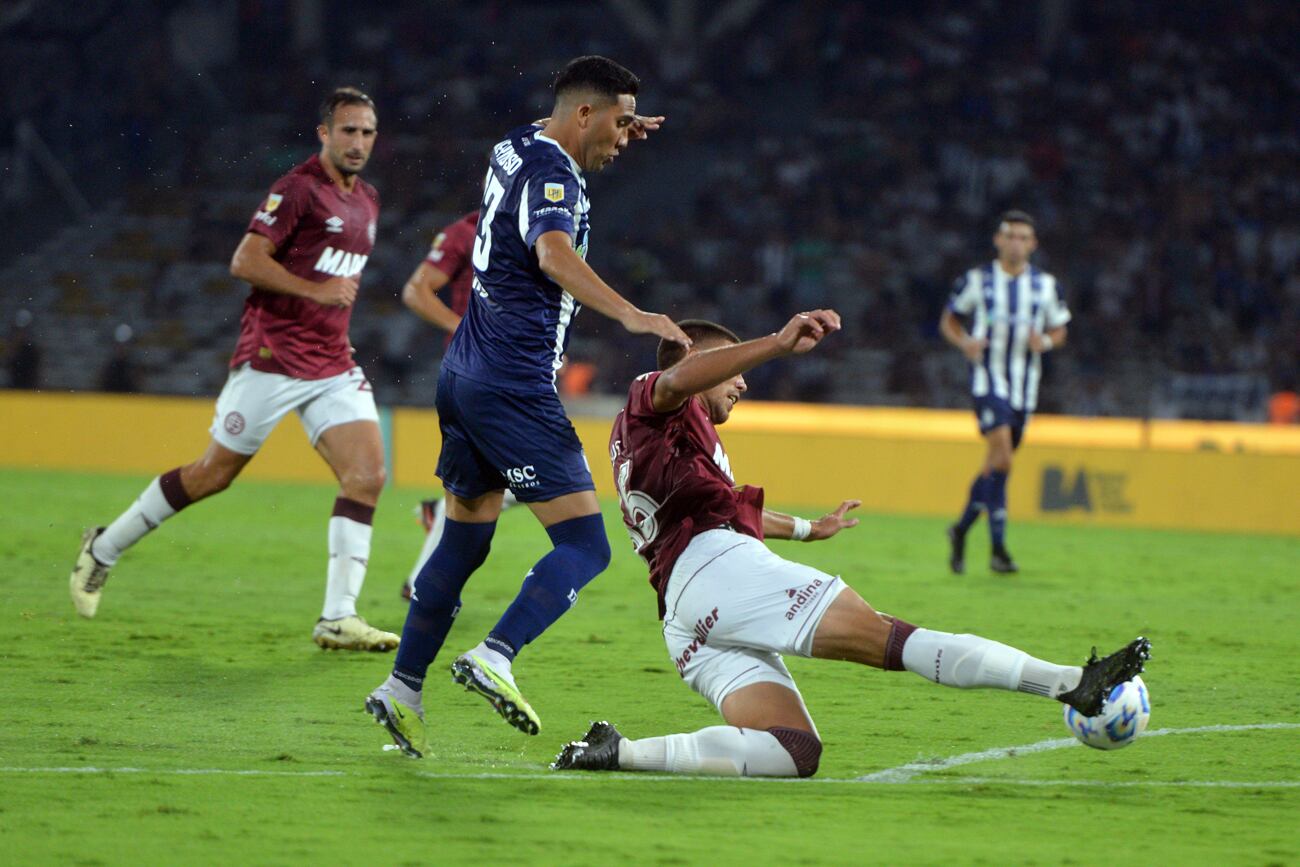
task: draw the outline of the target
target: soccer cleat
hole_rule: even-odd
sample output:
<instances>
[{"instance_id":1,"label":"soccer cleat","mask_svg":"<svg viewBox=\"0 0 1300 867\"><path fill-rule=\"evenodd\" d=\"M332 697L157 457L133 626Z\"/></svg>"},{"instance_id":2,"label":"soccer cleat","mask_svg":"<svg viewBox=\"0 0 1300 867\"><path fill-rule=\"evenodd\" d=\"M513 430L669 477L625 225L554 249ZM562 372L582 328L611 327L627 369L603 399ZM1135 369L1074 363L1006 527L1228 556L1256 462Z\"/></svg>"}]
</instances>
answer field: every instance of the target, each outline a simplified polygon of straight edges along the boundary
<instances>
[{"instance_id":1,"label":"soccer cleat","mask_svg":"<svg viewBox=\"0 0 1300 867\"><path fill-rule=\"evenodd\" d=\"M400 636L371 627L364 619L356 615L328 620L322 618L317 621L312 636L314 642L323 649L361 650L383 652L396 649L400 641Z\"/></svg>"},{"instance_id":2,"label":"soccer cleat","mask_svg":"<svg viewBox=\"0 0 1300 867\"><path fill-rule=\"evenodd\" d=\"M964 573L964 561L965 533L960 530L957 525L950 525L946 532L950 547L949 567L954 574L960 575Z\"/></svg>"},{"instance_id":3,"label":"soccer cleat","mask_svg":"<svg viewBox=\"0 0 1300 867\"><path fill-rule=\"evenodd\" d=\"M549 767L553 770L570 770L615 771L619 770L619 745L623 737L614 725L606 721L594 722L583 739L565 744L555 760Z\"/></svg>"},{"instance_id":4,"label":"soccer cleat","mask_svg":"<svg viewBox=\"0 0 1300 867\"><path fill-rule=\"evenodd\" d=\"M1010 553L1005 547L999 547L994 549L991 555L989 568L993 572L1007 574L1017 573L1019 570Z\"/></svg>"},{"instance_id":5,"label":"soccer cleat","mask_svg":"<svg viewBox=\"0 0 1300 867\"><path fill-rule=\"evenodd\" d=\"M1150 641L1143 637L1138 637L1124 647L1102 659L1097 658L1095 646L1088 661L1083 667L1081 681L1075 689L1057 696L1058 700L1069 705L1085 717L1094 717L1101 713L1105 699L1114 687L1142 673L1145 661L1150 657Z\"/></svg>"},{"instance_id":6,"label":"soccer cleat","mask_svg":"<svg viewBox=\"0 0 1300 867\"><path fill-rule=\"evenodd\" d=\"M422 706L409 706L399 700L387 684L383 684L368 695L365 701L365 709L386 729L396 745L405 755L421 759L427 750L427 743Z\"/></svg>"},{"instance_id":7,"label":"soccer cleat","mask_svg":"<svg viewBox=\"0 0 1300 867\"><path fill-rule=\"evenodd\" d=\"M85 530L82 537L82 545L69 579L70 595L78 614L86 618L94 618L101 598L102 589L109 576L109 567L96 560L92 553L92 546L95 539L105 531L104 526Z\"/></svg>"},{"instance_id":8,"label":"soccer cleat","mask_svg":"<svg viewBox=\"0 0 1300 867\"><path fill-rule=\"evenodd\" d=\"M510 677L497 672L479 657L470 652L457 658L451 665L453 681L488 700L495 710L512 726L528 735L537 735L540 730L540 719L519 691Z\"/></svg>"}]
</instances>

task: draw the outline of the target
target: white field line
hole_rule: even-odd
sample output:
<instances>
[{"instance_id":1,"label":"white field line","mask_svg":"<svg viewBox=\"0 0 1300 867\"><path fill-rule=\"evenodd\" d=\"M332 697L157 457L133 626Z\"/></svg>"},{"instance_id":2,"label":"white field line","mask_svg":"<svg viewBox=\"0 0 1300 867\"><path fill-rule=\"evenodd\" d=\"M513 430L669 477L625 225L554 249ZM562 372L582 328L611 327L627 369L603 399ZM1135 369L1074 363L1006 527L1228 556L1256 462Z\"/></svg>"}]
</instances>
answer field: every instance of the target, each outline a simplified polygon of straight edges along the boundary
<instances>
[{"instance_id":1,"label":"white field line","mask_svg":"<svg viewBox=\"0 0 1300 867\"><path fill-rule=\"evenodd\" d=\"M916 761L857 778L861 783L904 783L921 774L948 769L974 763L1004 759L1065 748L1084 747L1082 743L1071 737L1046 740L1024 745L966 753L932 761ZM1184 728L1168 728L1145 731L1138 739L1172 735L1270 730L1300 729L1300 723L1261 723L1244 725L1214 725Z\"/></svg>"},{"instance_id":2,"label":"white field line","mask_svg":"<svg viewBox=\"0 0 1300 867\"><path fill-rule=\"evenodd\" d=\"M1300 780L1261 781L1131 780L1124 781L1041 779L1020 779L974 776L919 778L922 774L979 762L998 760L1083 745L1073 738L1059 738L1024 745L967 753L929 762L914 762L856 778L815 778L808 780L781 778L741 778L741 783L849 784L996 785L1090 787L1119 787L1272 788L1283 789L1300 788ZM347 771L330 770L194 769L155 769L132 767L105 768L86 766L54 767L0 767L0 774L134 774L196 776L299 777L352 777ZM531 780L597 782L613 780L669 782L688 782L703 779L695 776L651 773L610 774L516 773L494 772L468 773L449 773L418 771L414 775L426 779L449 780ZM1141 738L1169 735L1300 729L1300 723L1262 723L1243 725L1217 725L1149 730Z\"/></svg>"}]
</instances>

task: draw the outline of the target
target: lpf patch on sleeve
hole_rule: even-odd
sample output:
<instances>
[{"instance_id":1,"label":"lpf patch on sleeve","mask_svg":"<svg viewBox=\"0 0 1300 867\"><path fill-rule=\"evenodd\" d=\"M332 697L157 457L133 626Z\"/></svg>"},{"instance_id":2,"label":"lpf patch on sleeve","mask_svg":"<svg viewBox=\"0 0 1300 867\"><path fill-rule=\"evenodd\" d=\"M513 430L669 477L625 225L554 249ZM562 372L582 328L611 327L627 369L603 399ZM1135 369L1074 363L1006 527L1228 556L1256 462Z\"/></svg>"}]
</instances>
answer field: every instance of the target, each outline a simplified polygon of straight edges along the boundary
<instances>
[{"instance_id":1,"label":"lpf patch on sleeve","mask_svg":"<svg viewBox=\"0 0 1300 867\"><path fill-rule=\"evenodd\" d=\"M544 196L548 201L555 202L563 201L565 194L564 185L560 183L546 183L544 186Z\"/></svg>"}]
</instances>

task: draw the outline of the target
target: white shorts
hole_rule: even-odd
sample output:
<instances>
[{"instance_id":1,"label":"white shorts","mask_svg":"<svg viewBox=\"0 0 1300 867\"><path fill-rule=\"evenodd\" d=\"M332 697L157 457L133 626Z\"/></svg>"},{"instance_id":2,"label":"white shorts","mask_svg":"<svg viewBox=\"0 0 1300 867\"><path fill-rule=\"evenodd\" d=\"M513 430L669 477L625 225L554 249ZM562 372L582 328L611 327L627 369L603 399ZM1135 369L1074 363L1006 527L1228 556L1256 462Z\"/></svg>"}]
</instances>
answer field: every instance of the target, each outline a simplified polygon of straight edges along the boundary
<instances>
[{"instance_id":1,"label":"white shorts","mask_svg":"<svg viewBox=\"0 0 1300 867\"><path fill-rule=\"evenodd\" d=\"M244 455L255 454L278 423L291 410L296 410L313 447L323 432L331 427L354 421L378 421L378 415L370 385L360 367L356 366L343 373L320 380L306 380L254 370L246 363L231 371L216 404L215 416L210 431L214 440L226 448Z\"/></svg>"},{"instance_id":2,"label":"white shorts","mask_svg":"<svg viewBox=\"0 0 1300 867\"><path fill-rule=\"evenodd\" d=\"M664 635L669 654L683 680L720 710L723 700L736 689L760 682L775 682L799 693L780 655L811 656L814 635L827 609L847 585L839 578L777 556L760 540L725 529L716 529L694 537L673 568L665 595Z\"/></svg>"}]
</instances>

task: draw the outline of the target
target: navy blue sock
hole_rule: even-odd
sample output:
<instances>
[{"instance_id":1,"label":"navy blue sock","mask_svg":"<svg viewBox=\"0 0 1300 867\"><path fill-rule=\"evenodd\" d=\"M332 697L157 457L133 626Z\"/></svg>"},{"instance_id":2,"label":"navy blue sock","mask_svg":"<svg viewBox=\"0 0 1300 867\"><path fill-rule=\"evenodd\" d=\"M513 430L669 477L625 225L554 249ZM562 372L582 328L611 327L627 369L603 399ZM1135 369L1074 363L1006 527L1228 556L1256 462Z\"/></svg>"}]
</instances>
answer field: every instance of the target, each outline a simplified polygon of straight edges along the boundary
<instances>
[{"instance_id":1,"label":"navy blue sock","mask_svg":"<svg viewBox=\"0 0 1300 867\"><path fill-rule=\"evenodd\" d=\"M443 644L460 607L460 593L469 577L486 559L496 523L463 523L446 518L443 535L434 551L422 567L417 577L392 674L416 691L420 690L428 668Z\"/></svg>"},{"instance_id":2,"label":"navy blue sock","mask_svg":"<svg viewBox=\"0 0 1300 867\"><path fill-rule=\"evenodd\" d=\"M971 486L967 504L957 524L958 531L964 534L978 519L985 506L985 492L989 478L981 474L976 477Z\"/></svg>"},{"instance_id":3,"label":"navy blue sock","mask_svg":"<svg viewBox=\"0 0 1300 867\"><path fill-rule=\"evenodd\" d=\"M990 474L986 489L986 506L988 510L991 540L995 550L1003 547L1007 520L1007 506L1006 487L1008 476L1006 472L995 471Z\"/></svg>"},{"instance_id":4,"label":"navy blue sock","mask_svg":"<svg viewBox=\"0 0 1300 867\"><path fill-rule=\"evenodd\" d=\"M578 592L609 565L611 553L601 516L597 514L572 519L550 526L547 531L555 547L533 567L526 577L519 594L484 642L511 660L527 644L539 636L576 602Z\"/></svg>"}]
</instances>

